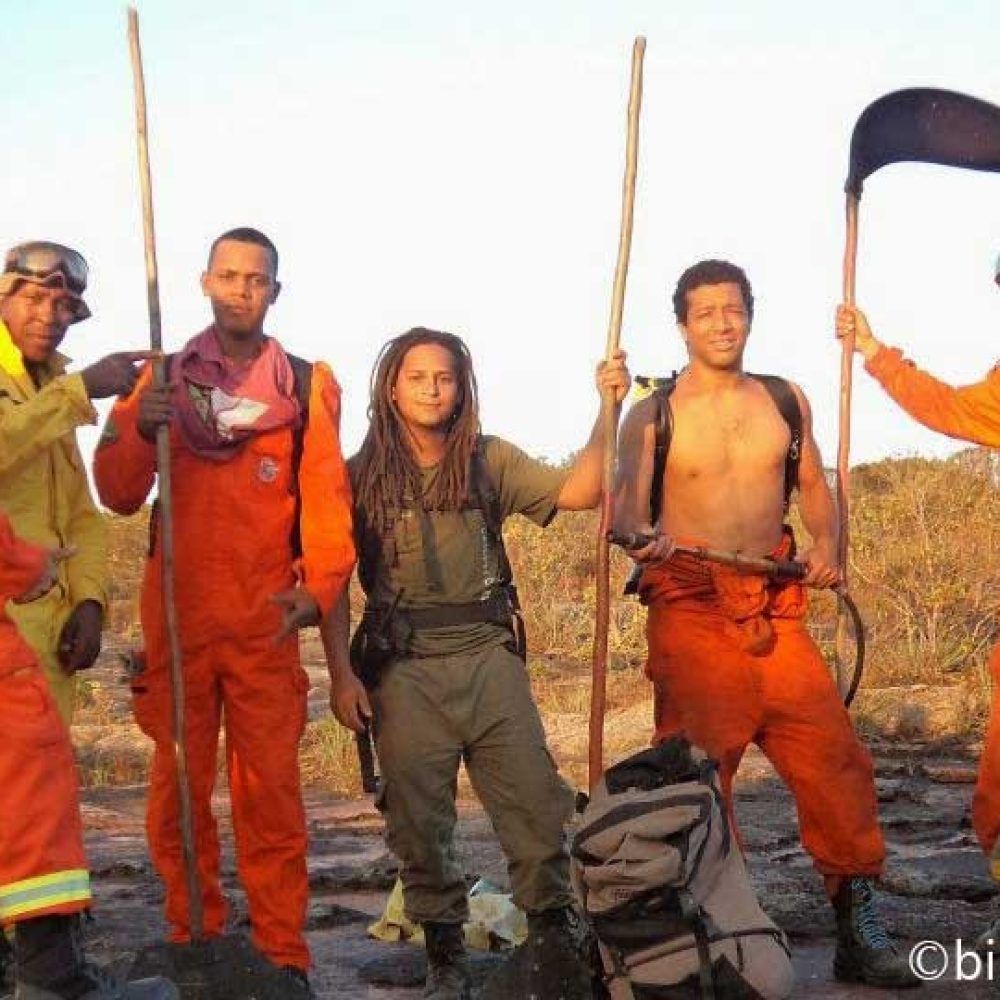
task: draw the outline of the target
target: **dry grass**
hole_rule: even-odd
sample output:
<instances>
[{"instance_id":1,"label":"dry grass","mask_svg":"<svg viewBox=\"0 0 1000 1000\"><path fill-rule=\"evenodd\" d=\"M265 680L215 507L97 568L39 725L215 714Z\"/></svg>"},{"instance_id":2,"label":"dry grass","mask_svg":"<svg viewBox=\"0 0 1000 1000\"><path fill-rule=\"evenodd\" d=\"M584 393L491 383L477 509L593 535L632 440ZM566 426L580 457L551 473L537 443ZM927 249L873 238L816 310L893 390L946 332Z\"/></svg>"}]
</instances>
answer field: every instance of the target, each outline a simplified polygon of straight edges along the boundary
<instances>
[{"instance_id":1,"label":"dry grass","mask_svg":"<svg viewBox=\"0 0 1000 1000\"><path fill-rule=\"evenodd\" d=\"M311 722L307 727L300 749L300 760L303 784L320 786L332 794L351 797L361 795L361 785L354 734L343 727L332 718Z\"/></svg>"},{"instance_id":2,"label":"dry grass","mask_svg":"<svg viewBox=\"0 0 1000 1000\"><path fill-rule=\"evenodd\" d=\"M900 733L939 723L970 734L981 727L991 694L985 658L1000 635L1000 498L996 455L974 448L949 460L901 459L858 467L853 473L851 590L868 624L869 652L864 687L871 689L920 685L953 687L946 710L921 701L892 713L875 702L859 715L862 724ZM597 519L593 513L564 514L543 532L519 517L508 523L506 537L524 608L530 648L532 681L538 702L571 771L581 766L578 739L590 696L589 666L595 605L594 554ZM647 727L649 688L640 670L645 656L644 611L634 599L620 596L630 563L619 550L612 553L612 595L608 693L609 731L620 718L620 745L640 745ZM80 735L91 737L81 755L86 783L99 784L144 779L145 758L135 747L146 742L129 727L127 703L112 685L87 678L81 700ZM117 646L138 643L138 592L147 540L147 514L111 518L112 601L108 621ZM358 783L354 738L329 718L310 722L302 746L303 780L341 794L357 794ZM824 652L831 655L835 603L828 595L816 595L810 625ZM351 604L359 611L361 599L355 589Z\"/></svg>"}]
</instances>

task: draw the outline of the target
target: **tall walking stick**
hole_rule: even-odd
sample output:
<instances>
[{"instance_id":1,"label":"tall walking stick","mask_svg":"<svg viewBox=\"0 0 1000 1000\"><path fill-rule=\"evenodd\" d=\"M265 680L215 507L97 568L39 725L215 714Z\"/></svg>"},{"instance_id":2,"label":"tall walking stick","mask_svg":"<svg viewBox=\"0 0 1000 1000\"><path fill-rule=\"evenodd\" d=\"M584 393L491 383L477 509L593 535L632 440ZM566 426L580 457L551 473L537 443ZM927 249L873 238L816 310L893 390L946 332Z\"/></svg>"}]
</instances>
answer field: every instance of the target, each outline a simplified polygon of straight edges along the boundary
<instances>
[{"instance_id":1,"label":"tall walking stick","mask_svg":"<svg viewBox=\"0 0 1000 1000\"><path fill-rule=\"evenodd\" d=\"M846 589L848 582L849 531L849 465L854 339L852 335L842 341L839 407L839 431L836 486L838 518L838 564L841 576L841 587ZM853 306L855 302L856 267L858 236L859 195L849 190L846 203L846 238L843 265L843 299L846 304ZM843 693L846 673L848 634L848 610L843 598L839 598L837 624L835 636L835 665L838 690Z\"/></svg>"},{"instance_id":2,"label":"tall walking stick","mask_svg":"<svg viewBox=\"0 0 1000 1000\"><path fill-rule=\"evenodd\" d=\"M190 934L193 941L203 937L203 909L194 846L193 820L186 751L184 685L180 644L173 584L173 534L169 426L162 423L157 429L156 448L158 483L159 535L161 550L163 607L170 651L170 674L173 705L173 740L177 774L182 842L189 903ZM136 9L128 7L128 34L134 82L139 169L143 211L144 240L151 349L162 352L161 321L150 167L148 149L145 89ZM161 388L166 382L165 362L162 355L154 363L154 384Z\"/></svg>"},{"instance_id":3,"label":"tall walking stick","mask_svg":"<svg viewBox=\"0 0 1000 1000\"><path fill-rule=\"evenodd\" d=\"M859 205L865 179L882 167L899 162L922 162L989 172L1000 172L1000 107L962 93L930 88L912 88L885 94L865 108L855 124L851 138L847 181L846 242L843 269L843 295L845 304L854 306ZM840 433L837 470L837 496L839 516L838 559L842 576L842 587L846 587L849 543L849 463L852 366L854 337L844 338L842 349L840 403ZM839 606L836 650L838 684L843 692L845 649L847 644L846 609L842 600Z\"/></svg>"},{"instance_id":4,"label":"tall walking stick","mask_svg":"<svg viewBox=\"0 0 1000 1000\"><path fill-rule=\"evenodd\" d=\"M602 481L601 521L597 544L596 589L596 618L593 651L592 690L589 729L589 786L593 787L603 774L603 747L610 602L610 557L608 537L613 517L613 488L616 460L617 407L612 389L602 395L601 419L605 457ZM642 86L642 71L646 40L640 36L635 39L633 46L621 228L606 349L606 361L611 360L619 345L632 232Z\"/></svg>"}]
</instances>

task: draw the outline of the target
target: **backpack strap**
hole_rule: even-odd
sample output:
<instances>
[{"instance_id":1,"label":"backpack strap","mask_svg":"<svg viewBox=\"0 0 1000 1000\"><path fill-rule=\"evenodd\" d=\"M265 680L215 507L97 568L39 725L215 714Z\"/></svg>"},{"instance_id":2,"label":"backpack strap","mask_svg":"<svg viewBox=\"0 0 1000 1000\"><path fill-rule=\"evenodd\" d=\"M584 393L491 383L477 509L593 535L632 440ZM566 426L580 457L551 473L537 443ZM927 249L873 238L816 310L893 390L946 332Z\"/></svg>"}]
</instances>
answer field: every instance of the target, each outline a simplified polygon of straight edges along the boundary
<instances>
[{"instance_id":1,"label":"backpack strap","mask_svg":"<svg viewBox=\"0 0 1000 1000\"><path fill-rule=\"evenodd\" d=\"M653 472L650 493L650 524L655 525L659 520L662 507L663 489L666 462L671 440L673 423L669 399L676 386L678 373L674 371L670 377L656 383L651 397L655 400L656 410L654 421L654 441Z\"/></svg>"},{"instance_id":2,"label":"backpack strap","mask_svg":"<svg viewBox=\"0 0 1000 1000\"><path fill-rule=\"evenodd\" d=\"M773 375L748 373L766 389L790 431L790 442L786 456L784 474L784 512L788 513L792 491L797 488L802 447L803 417L798 399L790 383L783 378Z\"/></svg>"},{"instance_id":3,"label":"backpack strap","mask_svg":"<svg viewBox=\"0 0 1000 1000\"><path fill-rule=\"evenodd\" d=\"M469 489L470 496L475 500L481 511L489 540L496 552L500 586L510 589L513 585L513 572L506 551L502 534L503 514L499 493L489 474L485 454L485 445L481 437L472 455Z\"/></svg>"},{"instance_id":4,"label":"backpack strap","mask_svg":"<svg viewBox=\"0 0 1000 1000\"><path fill-rule=\"evenodd\" d=\"M294 394L300 408L301 419L292 432L291 474L296 501L291 540L293 558L298 559L303 555L301 535L301 493L298 483L304 445L304 438L308 423L313 364L286 351L286 356L292 369Z\"/></svg>"},{"instance_id":5,"label":"backpack strap","mask_svg":"<svg viewBox=\"0 0 1000 1000\"><path fill-rule=\"evenodd\" d=\"M503 625L511 629L517 651L522 657L525 644L518 597L513 582L513 574L502 536L503 512L499 493L486 465L484 444L481 438L471 456L468 498L462 509L477 509L481 511L488 545L496 554L497 582L482 599L468 604L447 604L424 609L397 608L393 616L410 631L487 622ZM395 552L394 530L390 529L384 538L365 529L359 548L361 580L367 589L373 586L379 553ZM434 574L441 571L429 557L429 547L432 543L432 533L425 530L422 534L425 571L433 589ZM365 614L375 614L378 609L369 604ZM418 511L429 522L427 511Z\"/></svg>"},{"instance_id":6,"label":"backpack strap","mask_svg":"<svg viewBox=\"0 0 1000 1000\"><path fill-rule=\"evenodd\" d=\"M787 380L775 375L747 373L765 388L789 429L790 440L785 462L784 475L784 511L788 512L792 492L797 488L802 447L803 417L797 396ZM653 476L650 493L650 523L655 525L659 518L662 505L664 475L672 434L672 414L669 399L676 386L677 372L670 377L657 383L651 394L656 402Z\"/></svg>"}]
</instances>

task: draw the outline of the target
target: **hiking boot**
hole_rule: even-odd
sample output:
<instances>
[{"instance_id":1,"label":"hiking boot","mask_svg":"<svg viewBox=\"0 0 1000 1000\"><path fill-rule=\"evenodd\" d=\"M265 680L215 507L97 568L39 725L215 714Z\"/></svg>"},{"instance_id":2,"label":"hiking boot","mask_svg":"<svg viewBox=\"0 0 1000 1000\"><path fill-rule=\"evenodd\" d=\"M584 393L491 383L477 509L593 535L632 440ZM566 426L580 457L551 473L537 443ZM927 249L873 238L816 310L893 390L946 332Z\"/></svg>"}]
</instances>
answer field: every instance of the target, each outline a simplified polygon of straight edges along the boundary
<instances>
[{"instance_id":1,"label":"hiking boot","mask_svg":"<svg viewBox=\"0 0 1000 1000\"><path fill-rule=\"evenodd\" d=\"M996 916L977 938L973 949L982 956L993 954L1000 954L1000 916Z\"/></svg>"},{"instance_id":2,"label":"hiking boot","mask_svg":"<svg viewBox=\"0 0 1000 1000\"><path fill-rule=\"evenodd\" d=\"M865 877L844 877L832 902L835 910L837 923L837 942L834 960L834 975L838 981L861 983L883 988L906 988L920 985L921 981L912 970L907 958L896 952L875 904L872 880Z\"/></svg>"},{"instance_id":3,"label":"hiking boot","mask_svg":"<svg viewBox=\"0 0 1000 1000\"><path fill-rule=\"evenodd\" d=\"M164 978L158 977L126 983L102 968L87 961L84 957L78 916L49 915L17 922L15 926L15 964L16 968L14 1000L181 1000L176 985Z\"/></svg>"},{"instance_id":4,"label":"hiking boot","mask_svg":"<svg viewBox=\"0 0 1000 1000\"><path fill-rule=\"evenodd\" d=\"M529 942L536 953L529 980L529 996L538 1000L591 1000L593 993L591 983L592 974L587 943L588 935L585 926L570 905L528 915Z\"/></svg>"},{"instance_id":5,"label":"hiking boot","mask_svg":"<svg viewBox=\"0 0 1000 1000\"><path fill-rule=\"evenodd\" d=\"M422 925L424 930L428 967L423 997L427 1000L468 1000L471 996L471 982L468 957L465 948L462 925L458 923L427 922Z\"/></svg>"},{"instance_id":6,"label":"hiking boot","mask_svg":"<svg viewBox=\"0 0 1000 1000\"><path fill-rule=\"evenodd\" d=\"M297 967L289 965L278 967L263 958L264 969L259 976L255 976L251 987L251 1000L315 1000L315 995L305 971Z\"/></svg>"},{"instance_id":7,"label":"hiking boot","mask_svg":"<svg viewBox=\"0 0 1000 1000\"><path fill-rule=\"evenodd\" d=\"M570 905L528 915L528 938L513 953L504 965L486 983L482 1000L507 1000L515 997L527 1000L593 1000L591 949L588 945L588 935L582 922Z\"/></svg>"}]
</instances>

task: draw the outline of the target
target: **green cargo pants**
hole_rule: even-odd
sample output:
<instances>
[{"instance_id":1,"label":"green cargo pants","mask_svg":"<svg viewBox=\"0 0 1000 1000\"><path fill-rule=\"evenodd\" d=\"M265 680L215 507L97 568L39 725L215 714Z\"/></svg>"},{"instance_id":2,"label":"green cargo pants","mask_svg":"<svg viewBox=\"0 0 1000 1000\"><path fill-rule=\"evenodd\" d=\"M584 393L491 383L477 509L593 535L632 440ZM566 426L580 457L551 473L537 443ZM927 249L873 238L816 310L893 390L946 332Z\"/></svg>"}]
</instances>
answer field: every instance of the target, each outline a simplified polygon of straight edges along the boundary
<instances>
[{"instance_id":1,"label":"green cargo pants","mask_svg":"<svg viewBox=\"0 0 1000 1000\"><path fill-rule=\"evenodd\" d=\"M461 922L468 918L467 888L452 851L458 766L463 757L472 783L487 812L507 858L515 904L529 913L572 904L564 828L574 809L574 794L558 773L548 749L539 715L531 694L527 670L519 657L501 645L470 654L393 660L384 670L373 694L376 741L382 779L379 806L386 818L388 847L400 858L406 915L413 921Z\"/></svg>"}]
</instances>

